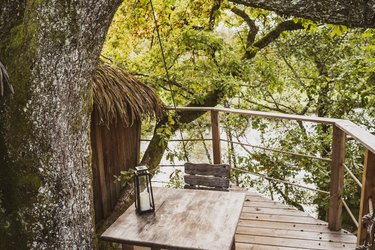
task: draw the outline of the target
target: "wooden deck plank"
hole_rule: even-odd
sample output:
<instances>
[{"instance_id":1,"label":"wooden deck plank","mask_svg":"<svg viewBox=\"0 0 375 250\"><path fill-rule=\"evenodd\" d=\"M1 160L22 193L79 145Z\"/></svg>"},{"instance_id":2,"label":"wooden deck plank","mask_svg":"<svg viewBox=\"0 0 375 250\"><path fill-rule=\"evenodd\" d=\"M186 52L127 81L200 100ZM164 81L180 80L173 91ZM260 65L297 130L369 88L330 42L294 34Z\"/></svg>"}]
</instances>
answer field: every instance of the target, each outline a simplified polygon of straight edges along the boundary
<instances>
[{"instance_id":1,"label":"wooden deck plank","mask_svg":"<svg viewBox=\"0 0 375 250\"><path fill-rule=\"evenodd\" d=\"M276 246L271 246L255 244L241 243L236 243L236 250L297 250L301 248L280 247Z\"/></svg>"},{"instance_id":2,"label":"wooden deck plank","mask_svg":"<svg viewBox=\"0 0 375 250\"><path fill-rule=\"evenodd\" d=\"M303 249L355 249L356 244L354 243L350 244L346 243L328 242L324 241L317 241L302 239L281 238L274 236L269 237L265 236L245 235L239 234L235 236L236 242L243 243L257 244L274 246L291 247Z\"/></svg>"},{"instance_id":3,"label":"wooden deck plank","mask_svg":"<svg viewBox=\"0 0 375 250\"><path fill-rule=\"evenodd\" d=\"M319 232L301 231L281 229L272 229L252 227L247 227L239 226L236 233L239 234L266 236L271 237L276 235L279 238L303 239L309 240L324 241L342 243L349 243L353 244L356 240L356 238L354 235L344 234L332 234L329 232Z\"/></svg>"},{"instance_id":4,"label":"wooden deck plank","mask_svg":"<svg viewBox=\"0 0 375 250\"><path fill-rule=\"evenodd\" d=\"M261 196L255 193L247 193L235 236L236 250L278 250L276 249L284 250L288 249L292 250L301 249L355 249L356 236L344 230L336 231L329 231L327 222L316 219L304 212Z\"/></svg>"},{"instance_id":5,"label":"wooden deck plank","mask_svg":"<svg viewBox=\"0 0 375 250\"><path fill-rule=\"evenodd\" d=\"M283 208L287 208L289 207L285 205L277 202L275 201L245 201L244 206L247 207L268 207L272 208L275 207Z\"/></svg>"},{"instance_id":6,"label":"wooden deck plank","mask_svg":"<svg viewBox=\"0 0 375 250\"><path fill-rule=\"evenodd\" d=\"M256 207L243 207L242 213L247 213L266 214L286 215L301 216L310 216L306 213L298 210L287 208L278 208Z\"/></svg>"},{"instance_id":7,"label":"wooden deck plank","mask_svg":"<svg viewBox=\"0 0 375 250\"><path fill-rule=\"evenodd\" d=\"M240 220L238 225L241 226L248 226L252 227L253 226L265 228L272 228L276 229L280 228L284 229L301 230L313 232L322 232L341 233L345 233L345 231L344 230L336 232L334 231L330 231L327 226L327 224L305 224L286 222L265 221L251 220Z\"/></svg>"},{"instance_id":8,"label":"wooden deck plank","mask_svg":"<svg viewBox=\"0 0 375 250\"><path fill-rule=\"evenodd\" d=\"M248 213L242 213L240 217L242 219L249 219L263 221L287 222L288 222L304 224L317 224L317 220L315 218L307 216L303 216L283 215L272 214Z\"/></svg>"}]
</instances>

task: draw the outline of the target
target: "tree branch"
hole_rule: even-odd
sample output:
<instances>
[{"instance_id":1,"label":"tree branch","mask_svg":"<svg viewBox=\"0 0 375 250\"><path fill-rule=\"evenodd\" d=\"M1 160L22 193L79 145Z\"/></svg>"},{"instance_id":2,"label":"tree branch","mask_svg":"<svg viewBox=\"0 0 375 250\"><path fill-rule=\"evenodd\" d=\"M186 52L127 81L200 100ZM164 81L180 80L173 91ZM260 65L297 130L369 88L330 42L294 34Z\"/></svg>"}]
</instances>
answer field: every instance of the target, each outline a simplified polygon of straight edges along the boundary
<instances>
[{"instance_id":1,"label":"tree branch","mask_svg":"<svg viewBox=\"0 0 375 250\"><path fill-rule=\"evenodd\" d=\"M213 30L214 28L215 22L217 15L217 13L221 5L222 0L214 0L214 2L210 12L209 22L208 27L209 30Z\"/></svg>"},{"instance_id":2,"label":"tree branch","mask_svg":"<svg viewBox=\"0 0 375 250\"><path fill-rule=\"evenodd\" d=\"M194 94L194 92L188 89L176 81L174 80L169 80L165 78L153 76L149 74L144 73L132 72L131 75L144 77L151 78L155 77L159 80L161 80L166 83L169 83L175 86L184 91L193 96ZM169 89L165 88L163 88L161 85L161 88L169 91Z\"/></svg>"},{"instance_id":3,"label":"tree branch","mask_svg":"<svg viewBox=\"0 0 375 250\"><path fill-rule=\"evenodd\" d=\"M351 27L366 27L371 28L375 27L374 16L375 18L375 9L372 5L372 1L360 0L355 1L339 0L298 0L300 1L290 0L229 0L230 2L240 4L251 7L260 8L276 12L281 15L294 16L305 18L315 21L344 25Z\"/></svg>"},{"instance_id":4,"label":"tree branch","mask_svg":"<svg viewBox=\"0 0 375 250\"><path fill-rule=\"evenodd\" d=\"M307 86L303 80L301 78L297 72L294 68L288 61L286 58L281 52L278 46L277 45L277 49L280 56L287 66L292 72L296 80L300 83L301 87L305 89L307 88ZM314 99L308 91L306 90L306 94L308 98L308 102L302 110L297 114L301 115L304 115L308 110L314 100Z\"/></svg>"},{"instance_id":5,"label":"tree branch","mask_svg":"<svg viewBox=\"0 0 375 250\"><path fill-rule=\"evenodd\" d=\"M256 36L258 32L258 28L255 24L255 23L246 13L246 12L234 6L231 10L233 13L241 17L247 24L249 28L249 31L247 37L247 47L254 43L255 39Z\"/></svg>"},{"instance_id":6,"label":"tree branch","mask_svg":"<svg viewBox=\"0 0 375 250\"><path fill-rule=\"evenodd\" d=\"M256 54L258 50L262 49L267 46L272 42L276 40L284 31L291 31L295 30L302 29L304 28L301 23L297 23L292 20L288 20L278 24L274 29L267 33L267 34L257 41L252 45L253 49L248 49L244 55L243 59L249 59L253 58Z\"/></svg>"}]
</instances>

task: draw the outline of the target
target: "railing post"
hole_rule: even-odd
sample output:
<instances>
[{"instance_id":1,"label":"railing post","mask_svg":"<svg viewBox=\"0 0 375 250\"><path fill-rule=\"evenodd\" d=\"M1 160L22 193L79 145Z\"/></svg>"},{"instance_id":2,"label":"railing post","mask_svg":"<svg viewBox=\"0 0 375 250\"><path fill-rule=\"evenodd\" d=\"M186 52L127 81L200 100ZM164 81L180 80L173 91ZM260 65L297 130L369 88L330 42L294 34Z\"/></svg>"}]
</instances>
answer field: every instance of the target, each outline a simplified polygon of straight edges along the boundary
<instances>
[{"instance_id":1,"label":"railing post","mask_svg":"<svg viewBox=\"0 0 375 250\"><path fill-rule=\"evenodd\" d=\"M357 244L362 245L366 237L367 232L362 222L363 216L369 213L369 199L373 199L375 192L375 154L370 151L367 148L365 152L364 167L362 181L361 198L360 203L359 218L358 220L359 224L357 238Z\"/></svg>"},{"instance_id":2,"label":"railing post","mask_svg":"<svg viewBox=\"0 0 375 250\"><path fill-rule=\"evenodd\" d=\"M346 134L339 128L335 125L333 125L332 155L331 169L330 186L330 194L328 216L328 226L330 230L337 231L341 229L341 225L342 203L342 199L341 201L343 191L344 173L345 148Z\"/></svg>"},{"instance_id":3,"label":"railing post","mask_svg":"<svg viewBox=\"0 0 375 250\"><path fill-rule=\"evenodd\" d=\"M211 116L212 134L212 138L213 152L213 156L214 164L221 164L221 156L220 137L219 119L219 115L218 111L211 110Z\"/></svg>"}]
</instances>

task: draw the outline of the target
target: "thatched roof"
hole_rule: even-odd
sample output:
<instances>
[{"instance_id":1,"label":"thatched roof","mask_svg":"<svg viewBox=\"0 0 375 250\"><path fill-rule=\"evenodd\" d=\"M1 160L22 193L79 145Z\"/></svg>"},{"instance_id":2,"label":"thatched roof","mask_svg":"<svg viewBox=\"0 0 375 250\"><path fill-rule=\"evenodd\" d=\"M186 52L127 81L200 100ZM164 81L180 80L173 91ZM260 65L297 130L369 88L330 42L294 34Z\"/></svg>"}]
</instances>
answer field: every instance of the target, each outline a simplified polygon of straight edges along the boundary
<instances>
[{"instance_id":1,"label":"thatched roof","mask_svg":"<svg viewBox=\"0 0 375 250\"><path fill-rule=\"evenodd\" d=\"M164 111L162 103L158 96L155 93L152 88L141 82L119 67L101 61L94 75L93 88L94 106L98 113L100 123L108 124L120 119L124 124L126 126L131 126L135 121L139 121L144 116L160 118L162 117Z\"/></svg>"}]
</instances>

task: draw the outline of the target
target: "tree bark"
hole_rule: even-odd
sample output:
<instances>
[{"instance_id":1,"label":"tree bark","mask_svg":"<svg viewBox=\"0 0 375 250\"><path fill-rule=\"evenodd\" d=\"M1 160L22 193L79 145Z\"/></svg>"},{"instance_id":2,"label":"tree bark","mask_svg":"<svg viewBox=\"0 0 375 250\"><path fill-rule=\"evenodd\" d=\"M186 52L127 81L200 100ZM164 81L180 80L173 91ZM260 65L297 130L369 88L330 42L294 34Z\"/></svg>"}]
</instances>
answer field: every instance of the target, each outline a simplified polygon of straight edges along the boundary
<instances>
[{"instance_id":1,"label":"tree bark","mask_svg":"<svg viewBox=\"0 0 375 250\"><path fill-rule=\"evenodd\" d=\"M7 69L16 94L11 95L7 91L0 101L0 249L94 249L94 233L91 162L89 128L92 104L91 89L92 74L97 64L104 39L115 11L121 0L75 0L69 1L17 0L0 0L0 58Z\"/></svg>"},{"instance_id":2,"label":"tree bark","mask_svg":"<svg viewBox=\"0 0 375 250\"><path fill-rule=\"evenodd\" d=\"M207 112L191 111L178 111L173 117L174 122L171 124L167 116L160 121L159 121L154 130L154 134L146 150L141 162L142 164L146 164L152 171L156 170L159 164L166 149L171 136L184 124L187 124L197 119ZM219 89L207 94L203 99L203 103L193 102L186 106L190 107L216 106L223 96L224 92L220 89ZM170 132L163 132L167 130Z\"/></svg>"},{"instance_id":3,"label":"tree bark","mask_svg":"<svg viewBox=\"0 0 375 250\"><path fill-rule=\"evenodd\" d=\"M354 0L356 1L341 0L294 0L229 0L231 2L257 8L260 8L273 11L281 15L293 16L305 18L315 21L336 24L345 25L349 27L366 27L371 28L375 27L375 0Z\"/></svg>"}]
</instances>

